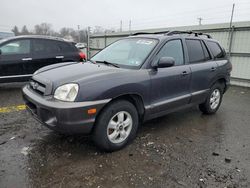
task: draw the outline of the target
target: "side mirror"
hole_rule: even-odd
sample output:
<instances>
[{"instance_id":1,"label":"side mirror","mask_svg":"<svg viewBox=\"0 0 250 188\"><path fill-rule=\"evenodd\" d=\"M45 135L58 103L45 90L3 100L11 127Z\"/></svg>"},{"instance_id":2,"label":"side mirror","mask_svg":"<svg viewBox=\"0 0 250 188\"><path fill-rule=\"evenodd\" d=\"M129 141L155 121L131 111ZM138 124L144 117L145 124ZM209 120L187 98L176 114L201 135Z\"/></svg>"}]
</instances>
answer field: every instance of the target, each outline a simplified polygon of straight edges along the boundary
<instances>
[{"instance_id":1,"label":"side mirror","mask_svg":"<svg viewBox=\"0 0 250 188\"><path fill-rule=\"evenodd\" d=\"M1 48L0 50L0 56L2 53Z\"/></svg>"},{"instance_id":2,"label":"side mirror","mask_svg":"<svg viewBox=\"0 0 250 188\"><path fill-rule=\"evenodd\" d=\"M157 66L158 68L162 68L174 66L175 62L174 58L170 57L161 57L158 62Z\"/></svg>"}]
</instances>

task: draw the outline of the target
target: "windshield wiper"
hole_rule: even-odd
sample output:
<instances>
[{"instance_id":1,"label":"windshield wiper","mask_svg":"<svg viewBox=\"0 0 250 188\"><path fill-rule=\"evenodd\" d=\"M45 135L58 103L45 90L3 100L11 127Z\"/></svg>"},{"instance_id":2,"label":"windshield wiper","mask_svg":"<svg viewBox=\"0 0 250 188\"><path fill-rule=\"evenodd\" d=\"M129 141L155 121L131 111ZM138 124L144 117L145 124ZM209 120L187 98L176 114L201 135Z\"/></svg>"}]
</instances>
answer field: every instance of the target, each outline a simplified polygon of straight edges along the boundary
<instances>
[{"instance_id":1,"label":"windshield wiper","mask_svg":"<svg viewBox=\"0 0 250 188\"><path fill-rule=\"evenodd\" d=\"M92 64L96 64L96 62L90 59L86 60L92 63Z\"/></svg>"},{"instance_id":2,"label":"windshield wiper","mask_svg":"<svg viewBox=\"0 0 250 188\"><path fill-rule=\"evenodd\" d=\"M107 65L111 65L115 67L120 68L117 64L105 61L95 61L98 63L102 63Z\"/></svg>"}]
</instances>

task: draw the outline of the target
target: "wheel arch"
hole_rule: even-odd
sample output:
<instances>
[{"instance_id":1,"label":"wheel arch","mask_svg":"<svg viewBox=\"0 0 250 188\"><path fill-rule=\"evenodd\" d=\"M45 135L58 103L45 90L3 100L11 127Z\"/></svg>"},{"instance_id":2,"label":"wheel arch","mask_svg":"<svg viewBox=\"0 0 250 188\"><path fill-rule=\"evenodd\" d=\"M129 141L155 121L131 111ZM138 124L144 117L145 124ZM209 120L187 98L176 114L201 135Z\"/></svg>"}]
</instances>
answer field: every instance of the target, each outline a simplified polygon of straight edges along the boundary
<instances>
[{"instance_id":1,"label":"wheel arch","mask_svg":"<svg viewBox=\"0 0 250 188\"><path fill-rule=\"evenodd\" d=\"M210 86L210 89L214 84L218 83L222 85L223 87L223 94L225 92L226 88L226 78L222 76L220 77L219 77L213 82L212 83Z\"/></svg>"},{"instance_id":2,"label":"wheel arch","mask_svg":"<svg viewBox=\"0 0 250 188\"><path fill-rule=\"evenodd\" d=\"M140 122L143 121L145 110L144 106L144 102L142 96L138 94L134 93L128 93L130 94L125 94L114 97L113 99L103 106L101 110L100 110L96 116L96 121L100 115L105 108L112 103L118 100L124 100L128 101L134 105L137 110L139 116L139 120Z\"/></svg>"}]
</instances>

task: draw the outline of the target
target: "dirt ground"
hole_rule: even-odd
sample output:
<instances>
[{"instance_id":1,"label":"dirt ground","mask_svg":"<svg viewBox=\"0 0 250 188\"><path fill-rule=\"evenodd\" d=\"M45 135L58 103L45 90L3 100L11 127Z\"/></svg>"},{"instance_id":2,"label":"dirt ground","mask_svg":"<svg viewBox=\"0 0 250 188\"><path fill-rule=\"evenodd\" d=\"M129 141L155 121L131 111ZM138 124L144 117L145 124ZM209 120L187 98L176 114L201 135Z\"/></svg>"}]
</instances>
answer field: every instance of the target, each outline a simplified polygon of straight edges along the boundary
<instances>
[{"instance_id":1,"label":"dirt ground","mask_svg":"<svg viewBox=\"0 0 250 188\"><path fill-rule=\"evenodd\" d=\"M250 187L250 89L232 86L224 96L222 106L216 114L211 116L203 115L196 107L169 114L169 115L144 123L139 130L137 139L123 150L112 153L103 153L96 148L89 137L71 136L65 136L59 135L49 130L38 123L24 110L0 113L0 188L27 187L51 187L56 188L67 187L113 187L117 188L126 187ZM2 85L0 89L0 108L23 104L21 96L20 85Z\"/></svg>"}]
</instances>

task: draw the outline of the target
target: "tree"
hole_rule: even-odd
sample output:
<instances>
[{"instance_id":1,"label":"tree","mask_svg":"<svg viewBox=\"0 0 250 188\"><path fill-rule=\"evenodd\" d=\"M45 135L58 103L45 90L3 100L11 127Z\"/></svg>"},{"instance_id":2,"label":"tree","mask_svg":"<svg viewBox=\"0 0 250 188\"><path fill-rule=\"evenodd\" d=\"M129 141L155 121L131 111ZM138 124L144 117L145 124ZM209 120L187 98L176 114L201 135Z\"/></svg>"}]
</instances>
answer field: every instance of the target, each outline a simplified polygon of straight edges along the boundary
<instances>
[{"instance_id":1,"label":"tree","mask_svg":"<svg viewBox=\"0 0 250 188\"><path fill-rule=\"evenodd\" d=\"M42 23L39 25L35 25L34 30L34 34L41 35L52 35L54 31L52 29L52 25L47 23Z\"/></svg>"},{"instance_id":2,"label":"tree","mask_svg":"<svg viewBox=\"0 0 250 188\"><path fill-rule=\"evenodd\" d=\"M20 34L23 35L29 35L30 34L25 24L22 28L22 29Z\"/></svg>"},{"instance_id":3,"label":"tree","mask_svg":"<svg viewBox=\"0 0 250 188\"><path fill-rule=\"evenodd\" d=\"M19 31L18 27L16 26L15 25L11 31L16 35L14 36L18 36L20 34Z\"/></svg>"},{"instance_id":4,"label":"tree","mask_svg":"<svg viewBox=\"0 0 250 188\"><path fill-rule=\"evenodd\" d=\"M93 32L93 33L98 34L104 33L105 31L105 29L103 27L99 26L95 26Z\"/></svg>"}]
</instances>

